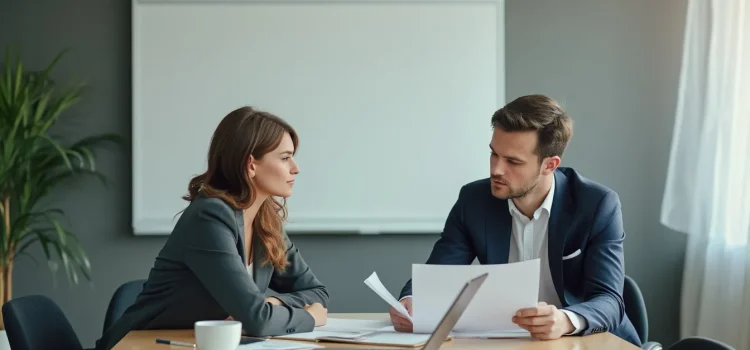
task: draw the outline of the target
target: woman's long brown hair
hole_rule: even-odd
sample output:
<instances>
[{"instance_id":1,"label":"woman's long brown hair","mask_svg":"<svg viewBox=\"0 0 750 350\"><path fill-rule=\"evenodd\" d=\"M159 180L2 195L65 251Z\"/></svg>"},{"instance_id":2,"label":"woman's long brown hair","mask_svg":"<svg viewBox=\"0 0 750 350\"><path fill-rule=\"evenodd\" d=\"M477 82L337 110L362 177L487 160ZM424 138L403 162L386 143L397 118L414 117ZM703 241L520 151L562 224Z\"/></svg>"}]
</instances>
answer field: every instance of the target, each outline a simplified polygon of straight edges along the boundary
<instances>
[{"instance_id":1,"label":"woman's long brown hair","mask_svg":"<svg viewBox=\"0 0 750 350\"><path fill-rule=\"evenodd\" d=\"M246 106L232 111L219 124L212 137L207 162L207 172L192 178L188 187L189 194L182 198L190 202L200 194L209 197L216 197L222 199L234 208L239 210L249 208L256 198L256 189L248 174L247 164L251 155L256 159L261 159L264 155L278 147L285 133L290 133L296 151L299 137L290 125L275 115ZM253 236L262 242L266 252L266 259L263 263L269 263L278 270L283 271L288 263L286 259L286 246L282 232L287 213L284 199L281 203L271 196L261 205L253 223Z\"/></svg>"}]
</instances>

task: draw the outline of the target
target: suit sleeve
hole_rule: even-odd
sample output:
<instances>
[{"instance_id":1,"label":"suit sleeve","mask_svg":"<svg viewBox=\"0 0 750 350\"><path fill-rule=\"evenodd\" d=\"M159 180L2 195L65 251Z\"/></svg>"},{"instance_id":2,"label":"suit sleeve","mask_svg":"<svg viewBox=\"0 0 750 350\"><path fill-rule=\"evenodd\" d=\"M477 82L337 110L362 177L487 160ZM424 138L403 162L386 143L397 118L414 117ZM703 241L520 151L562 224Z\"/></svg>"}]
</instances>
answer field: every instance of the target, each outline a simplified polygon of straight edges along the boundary
<instances>
[{"instance_id":1,"label":"suit sleeve","mask_svg":"<svg viewBox=\"0 0 750 350\"><path fill-rule=\"evenodd\" d=\"M306 305L318 302L327 308L329 303L329 295L325 286L320 282L306 263L299 251L294 244L284 233L287 249L287 258L289 264L284 272L274 270L269 286L275 293L269 295L277 298L287 305L298 308L302 308Z\"/></svg>"},{"instance_id":2,"label":"suit sleeve","mask_svg":"<svg viewBox=\"0 0 750 350\"><path fill-rule=\"evenodd\" d=\"M468 237L468 233L465 224L465 187L463 187L460 192L457 200L450 211L445 223L444 228L439 239L435 244L426 264L459 265L467 265L472 263L476 256L476 254ZM402 289L399 299L412 295L412 284L410 279Z\"/></svg>"},{"instance_id":3,"label":"suit sleeve","mask_svg":"<svg viewBox=\"0 0 750 350\"><path fill-rule=\"evenodd\" d=\"M621 206L618 195L614 191L610 191L601 200L597 210L592 228L593 235L584 258L584 302L565 308L583 316L587 323L581 335L610 331L615 329L622 321L625 315L624 301L622 295L622 291L624 280L624 268L623 243L625 236L622 219Z\"/></svg>"},{"instance_id":4,"label":"suit sleeve","mask_svg":"<svg viewBox=\"0 0 750 350\"><path fill-rule=\"evenodd\" d=\"M184 238L184 261L218 303L236 320L241 322L246 333L251 336L270 336L312 331L315 324L314 319L306 310L286 305L277 306L265 302L265 296L259 289L248 274L236 247L236 235L237 225L231 212L219 204L207 202L205 206L197 209L190 223L191 231L187 232Z\"/></svg>"}]
</instances>

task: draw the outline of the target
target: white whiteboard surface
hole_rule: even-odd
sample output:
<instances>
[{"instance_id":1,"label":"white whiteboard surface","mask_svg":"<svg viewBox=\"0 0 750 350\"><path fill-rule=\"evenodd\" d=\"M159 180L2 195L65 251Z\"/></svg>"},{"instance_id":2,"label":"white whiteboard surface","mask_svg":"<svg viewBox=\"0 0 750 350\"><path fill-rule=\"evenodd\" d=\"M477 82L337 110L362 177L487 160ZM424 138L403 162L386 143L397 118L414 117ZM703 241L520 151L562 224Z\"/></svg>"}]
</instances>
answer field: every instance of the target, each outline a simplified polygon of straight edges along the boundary
<instances>
[{"instance_id":1,"label":"white whiteboard surface","mask_svg":"<svg viewBox=\"0 0 750 350\"><path fill-rule=\"evenodd\" d=\"M296 159L301 169L292 196L288 199L289 219L285 229L290 233L304 232L415 233L439 233L462 185L489 175L489 147L492 113L504 104L504 1L372 1L134 0L132 17L133 113L133 226L135 235L169 235L177 219L175 215L188 204L181 198L191 177L204 171L209 143L214 129L227 113L246 104L275 114L287 120L301 136Z\"/></svg>"}]
</instances>

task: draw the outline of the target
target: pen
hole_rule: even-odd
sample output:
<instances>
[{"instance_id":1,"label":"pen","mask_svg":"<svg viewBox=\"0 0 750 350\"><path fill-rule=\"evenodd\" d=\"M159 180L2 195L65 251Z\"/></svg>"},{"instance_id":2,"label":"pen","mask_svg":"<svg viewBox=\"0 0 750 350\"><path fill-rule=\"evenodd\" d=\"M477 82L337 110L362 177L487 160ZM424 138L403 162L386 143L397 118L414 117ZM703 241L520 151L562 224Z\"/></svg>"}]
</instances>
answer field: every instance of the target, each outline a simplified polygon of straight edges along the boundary
<instances>
[{"instance_id":1,"label":"pen","mask_svg":"<svg viewBox=\"0 0 750 350\"><path fill-rule=\"evenodd\" d=\"M188 347L195 348L196 346L195 344L191 343L175 341L160 339L156 339L156 343L165 344L171 345Z\"/></svg>"}]
</instances>

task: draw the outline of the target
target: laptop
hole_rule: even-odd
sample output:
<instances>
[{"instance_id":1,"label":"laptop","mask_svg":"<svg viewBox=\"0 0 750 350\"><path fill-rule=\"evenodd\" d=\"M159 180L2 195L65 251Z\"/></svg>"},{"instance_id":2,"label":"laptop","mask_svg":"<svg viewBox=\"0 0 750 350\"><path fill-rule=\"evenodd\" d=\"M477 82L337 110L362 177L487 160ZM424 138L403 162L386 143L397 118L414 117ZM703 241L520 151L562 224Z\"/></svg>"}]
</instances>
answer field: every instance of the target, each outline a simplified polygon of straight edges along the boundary
<instances>
[{"instance_id":1,"label":"laptop","mask_svg":"<svg viewBox=\"0 0 750 350\"><path fill-rule=\"evenodd\" d=\"M446 340L475 295L488 276L488 272L474 278L467 282L457 296L432 333L428 340L420 350L438 350L445 340ZM336 349L343 350L381 350L384 348L365 348L361 347L343 348L337 346Z\"/></svg>"}]
</instances>

